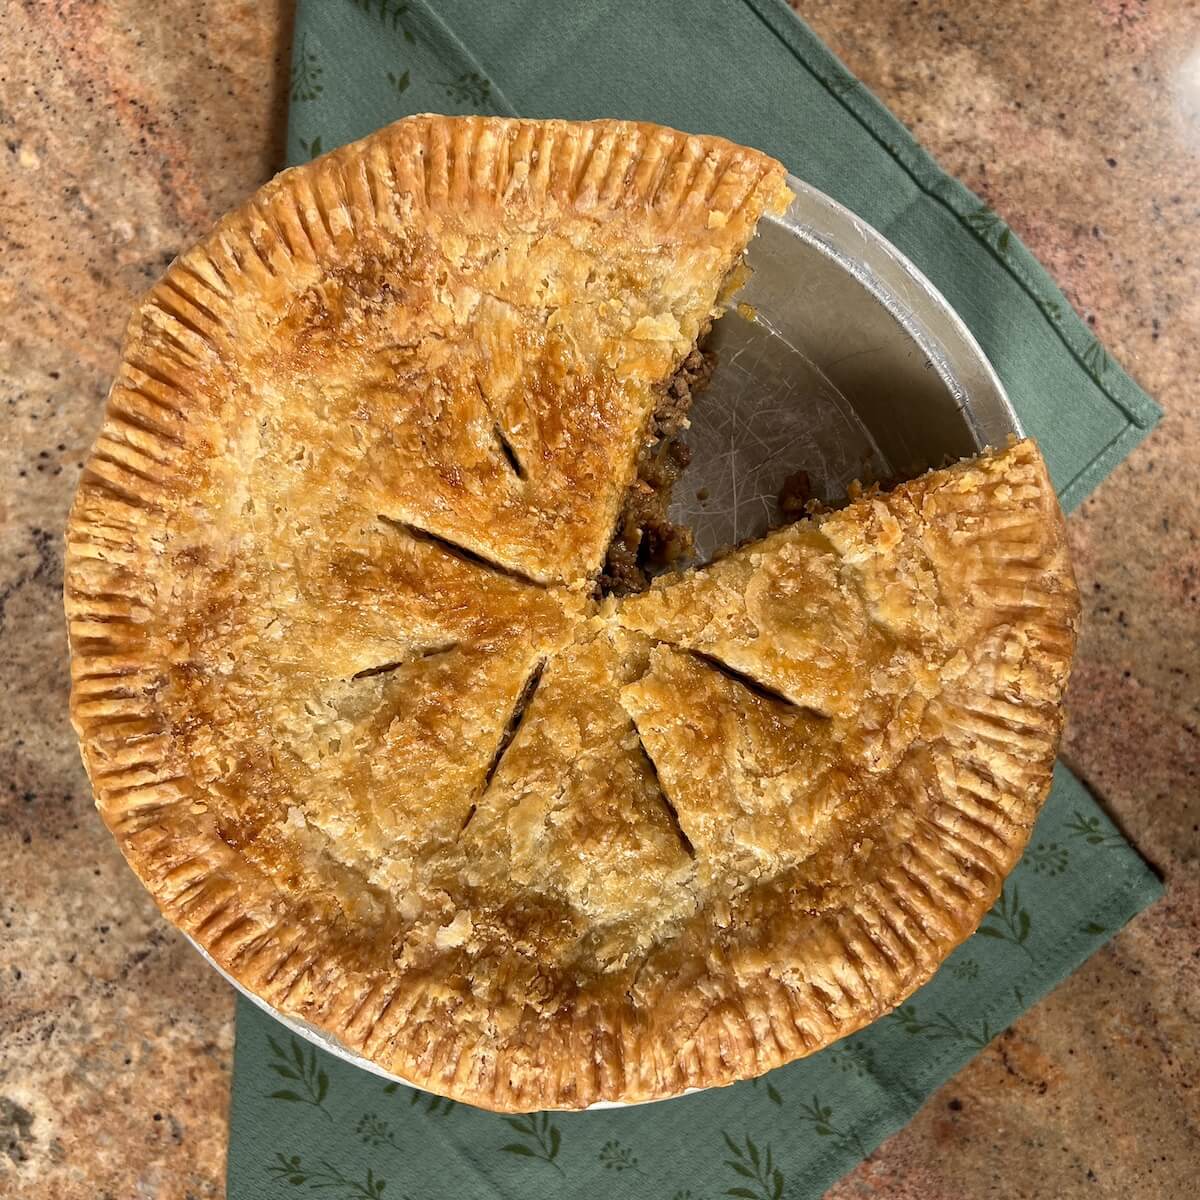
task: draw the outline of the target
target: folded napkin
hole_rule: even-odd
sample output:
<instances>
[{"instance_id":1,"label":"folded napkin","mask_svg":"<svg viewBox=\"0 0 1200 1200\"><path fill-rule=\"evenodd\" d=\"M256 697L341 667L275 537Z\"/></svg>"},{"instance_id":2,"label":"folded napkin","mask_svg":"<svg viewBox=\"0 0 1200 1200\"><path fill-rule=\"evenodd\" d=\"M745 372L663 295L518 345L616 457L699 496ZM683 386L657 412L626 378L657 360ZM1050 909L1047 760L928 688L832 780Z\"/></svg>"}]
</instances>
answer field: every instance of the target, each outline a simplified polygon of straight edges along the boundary
<instances>
[{"instance_id":1,"label":"folded napkin","mask_svg":"<svg viewBox=\"0 0 1200 1200\"><path fill-rule=\"evenodd\" d=\"M426 111L646 119L758 146L878 228L919 266L963 317L1000 375L1028 432L1038 439L1065 507L1077 505L1154 425L1159 411L1105 352L1044 271L998 216L938 166L780 0L665 0L637 5L608 0L547 5L537 0L299 0L293 48L289 158L297 163L409 113ZM1161 884L1062 765L1027 852L978 932L902 1008L853 1037L753 1082L633 1109L505 1118L388 1083L305 1044L248 1002L239 1003L228 1169L229 1200L259 1200L312 1193L365 1200L569 1197L801 1199L819 1194L909 1119L933 1090L1161 893Z\"/></svg>"}]
</instances>

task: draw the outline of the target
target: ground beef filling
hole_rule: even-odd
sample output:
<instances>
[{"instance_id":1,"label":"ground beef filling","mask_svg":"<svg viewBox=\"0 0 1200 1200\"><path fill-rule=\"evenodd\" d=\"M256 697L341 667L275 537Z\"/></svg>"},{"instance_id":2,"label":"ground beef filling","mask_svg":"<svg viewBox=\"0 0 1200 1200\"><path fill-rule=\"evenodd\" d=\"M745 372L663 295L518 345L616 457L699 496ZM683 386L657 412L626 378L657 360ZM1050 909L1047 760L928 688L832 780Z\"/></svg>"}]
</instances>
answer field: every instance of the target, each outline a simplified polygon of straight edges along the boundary
<instances>
[{"instance_id":1,"label":"ground beef filling","mask_svg":"<svg viewBox=\"0 0 1200 1200\"><path fill-rule=\"evenodd\" d=\"M810 477L807 471L799 470L786 477L778 493L779 524L787 524L800 520L811 513L814 494Z\"/></svg>"},{"instance_id":2,"label":"ground beef filling","mask_svg":"<svg viewBox=\"0 0 1200 1200\"><path fill-rule=\"evenodd\" d=\"M691 529L670 522L667 514L673 487L690 461L690 452L681 437L693 399L708 383L717 363L715 354L698 344L687 356L665 388L651 421L647 442L639 457L636 478L627 490L599 582L601 595L626 595L645 591L654 575L691 553L693 542Z\"/></svg>"}]
</instances>

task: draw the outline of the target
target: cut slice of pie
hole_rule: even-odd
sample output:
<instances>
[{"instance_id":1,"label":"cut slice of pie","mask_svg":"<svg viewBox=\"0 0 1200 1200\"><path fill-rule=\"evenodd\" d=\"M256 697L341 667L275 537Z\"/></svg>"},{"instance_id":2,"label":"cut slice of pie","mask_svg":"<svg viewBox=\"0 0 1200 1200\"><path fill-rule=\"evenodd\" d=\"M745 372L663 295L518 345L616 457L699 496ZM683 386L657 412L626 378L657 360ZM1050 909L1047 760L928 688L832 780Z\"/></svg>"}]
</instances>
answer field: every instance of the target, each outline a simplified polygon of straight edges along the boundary
<instances>
[{"instance_id":1,"label":"cut slice of pie","mask_svg":"<svg viewBox=\"0 0 1200 1200\"><path fill-rule=\"evenodd\" d=\"M237 523L236 506L262 495L261 474L272 472L271 489L324 490L464 546L483 557L541 581L580 579L599 568L661 388L692 350L762 213L790 200L782 167L762 154L724 142L626 122L566 123L423 117L401 121L366 140L279 176L175 264L134 316L114 400L126 419L102 447L120 470L144 472L152 449L135 421L141 413L153 438L180 423L173 397L187 393L188 447L206 444L210 465L201 482L225 484L211 518Z\"/></svg>"},{"instance_id":2,"label":"cut slice of pie","mask_svg":"<svg viewBox=\"0 0 1200 1200\"><path fill-rule=\"evenodd\" d=\"M992 714L992 729L1006 729L1005 698L1024 711L1036 704L1050 740L1057 738L1057 709L1071 655L1077 601L1058 505L1042 459L1031 441L1023 441L998 454L921 477L884 495L870 495L839 511L794 524L725 557L702 571L660 577L648 591L625 601L616 617L623 627L719 660L798 705L830 718L840 741L867 769L890 769L917 736L929 736L951 693L974 711Z\"/></svg>"},{"instance_id":3,"label":"cut slice of pie","mask_svg":"<svg viewBox=\"0 0 1200 1200\"><path fill-rule=\"evenodd\" d=\"M1037 449L1026 441L795 526L631 597L594 599L598 581L635 588L644 569L636 526L662 517L657 500L619 511L629 488L647 487L645 444L673 429L706 368L694 348L764 211L787 202L783 168L756 151L646 125L414 117L280 177L176 262L134 313L105 421L69 518L65 592L73 661L72 714L102 816L163 911L245 987L397 1075L445 1095L509 1111L661 1097L745 1078L827 1044L900 1003L977 924L1020 852L1049 784L1077 610L1060 513Z\"/></svg>"},{"instance_id":4,"label":"cut slice of pie","mask_svg":"<svg viewBox=\"0 0 1200 1200\"><path fill-rule=\"evenodd\" d=\"M861 781L847 768L831 722L810 710L796 706L694 654L659 644L653 649L647 669L621 691L621 699L649 753L707 887L742 888L748 880L792 866L812 854L835 816L843 818L862 790Z\"/></svg>"},{"instance_id":5,"label":"cut slice of pie","mask_svg":"<svg viewBox=\"0 0 1200 1200\"><path fill-rule=\"evenodd\" d=\"M696 907L693 852L635 726L621 702L621 687L646 671L648 645L633 636L601 627L579 630L579 640L546 663L513 738L462 839L463 863L456 868L476 892L478 908L525 908L532 896L562 905L561 943L552 947L542 934L537 957L544 970L579 956L590 970L616 971L663 937Z\"/></svg>"}]
</instances>

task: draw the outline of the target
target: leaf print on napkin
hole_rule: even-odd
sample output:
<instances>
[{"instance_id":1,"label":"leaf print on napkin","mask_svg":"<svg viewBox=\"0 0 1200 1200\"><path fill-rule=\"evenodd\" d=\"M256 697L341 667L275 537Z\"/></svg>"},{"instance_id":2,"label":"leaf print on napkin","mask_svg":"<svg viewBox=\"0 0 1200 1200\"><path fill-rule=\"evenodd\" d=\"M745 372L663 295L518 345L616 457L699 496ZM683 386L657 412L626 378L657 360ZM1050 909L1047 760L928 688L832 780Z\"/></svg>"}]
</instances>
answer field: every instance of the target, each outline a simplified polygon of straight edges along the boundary
<instances>
[{"instance_id":1,"label":"leaf print on napkin","mask_svg":"<svg viewBox=\"0 0 1200 1200\"><path fill-rule=\"evenodd\" d=\"M457 1107L456 1102L446 1097L413 1091L409 1101L410 1106L421 1105L425 1112L434 1115L444 1115L449 1113Z\"/></svg>"},{"instance_id":2,"label":"leaf print on napkin","mask_svg":"<svg viewBox=\"0 0 1200 1200\"><path fill-rule=\"evenodd\" d=\"M961 980L973 980L979 976L979 965L977 961L971 958L960 958L956 956L949 963L950 974L955 978Z\"/></svg>"},{"instance_id":3,"label":"leaf print on napkin","mask_svg":"<svg viewBox=\"0 0 1200 1200\"><path fill-rule=\"evenodd\" d=\"M1069 856L1068 850L1053 843L1040 842L1026 852L1026 858L1033 870L1037 873L1052 877L1062 874L1068 866Z\"/></svg>"},{"instance_id":4,"label":"leaf print on napkin","mask_svg":"<svg viewBox=\"0 0 1200 1200\"><path fill-rule=\"evenodd\" d=\"M983 1021L974 1029L957 1021L943 1012L936 1012L931 1019L924 1020L919 1017L915 1004L906 1003L889 1015L888 1019L899 1025L904 1032L912 1036L920 1035L935 1040L954 1040L973 1050L983 1050L994 1036L987 1021Z\"/></svg>"},{"instance_id":5,"label":"leaf print on napkin","mask_svg":"<svg viewBox=\"0 0 1200 1200\"><path fill-rule=\"evenodd\" d=\"M967 226L978 235L980 239L1003 255L1008 252L1011 236L1011 230L1004 220L988 204L981 204L976 210L966 215L964 219Z\"/></svg>"},{"instance_id":6,"label":"leaf print on napkin","mask_svg":"<svg viewBox=\"0 0 1200 1200\"><path fill-rule=\"evenodd\" d=\"M851 1074L859 1078L864 1078L870 1073L872 1066L872 1053L868 1043L857 1039L844 1039L828 1049L828 1060L844 1073Z\"/></svg>"},{"instance_id":7,"label":"leaf print on napkin","mask_svg":"<svg viewBox=\"0 0 1200 1200\"><path fill-rule=\"evenodd\" d=\"M351 0L355 7L369 16L375 16L384 26L402 32L404 40L410 44L415 44L416 39L406 20L409 12L409 5L399 0Z\"/></svg>"},{"instance_id":8,"label":"leaf print on napkin","mask_svg":"<svg viewBox=\"0 0 1200 1200\"><path fill-rule=\"evenodd\" d=\"M490 100L491 81L476 72L467 72L453 80L444 82L443 86L447 97L462 103L482 107Z\"/></svg>"},{"instance_id":9,"label":"leaf print on napkin","mask_svg":"<svg viewBox=\"0 0 1200 1200\"><path fill-rule=\"evenodd\" d=\"M1059 300L1035 294L1034 298L1036 303L1043 313L1053 322L1057 322L1061 319L1062 313L1062 306Z\"/></svg>"},{"instance_id":10,"label":"leaf print on napkin","mask_svg":"<svg viewBox=\"0 0 1200 1200\"><path fill-rule=\"evenodd\" d=\"M360 1181L346 1175L336 1167L324 1160L315 1168L305 1167L299 1156L286 1157L281 1153L276 1153L277 1162L269 1166L268 1170L276 1179L297 1187L308 1184L310 1190L331 1192L342 1200L380 1200L386 1185L386 1179L375 1176L372 1169L368 1168L364 1179Z\"/></svg>"},{"instance_id":11,"label":"leaf print on napkin","mask_svg":"<svg viewBox=\"0 0 1200 1200\"><path fill-rule=\"evenodd\" d=\"M526 1139L526 1143L510 1143L501 1147L502 1151L519 1156L538 1159L549 1164L561 1174L566 1174L556 1160L561 1146L561 1133L546 1112L519 1117L504 1117L505 1122Z\"/></svg>"},{"instance_id":12,"label":"leaf print on napkin","mask_svg":"<svg viewBox=\"0 0 1200 1200\"><path fill-rule=\"evenodd\" d=\"M804 1104L800 1106L801 1119L812 1124L818 1136L833 1138L838 1146L844 1150L852 1150L865 1158L868 1152L857 1132L851 1129L842 1127L833 1122L833 1108L822 1105L818 1097L814 1095L811 1104Z\"/></svg>"},{"instance_id":13,"label":"leaf print on napkin","mask_svg":"<svg viewBox=\"0 0 1200 1200\"><path fill-rule=\"evenodd\" d=\"M1114 848L1126 846L1124 838L1114 830L1108 830L1103 827L1098 816L1085 816L1075 809L1072 820L1066 826L1072 837L1083 840L1088 845Z\"/></svg>"},{"instance_id":14,"label":"leaf print on napkin","mask_svg":"<svg viewBox=\"0 0 1200 1200\"><path fill-rule=\"evenodd\" d=\"M267 1035L267 1041L274 1057L267 1067L284 1079L292 1082L294 1086L284 1088L268 1094L268 1098L287 1102L304 1104L319 1109L330 1122L333 1118L323 1104L329 1090L329 1079L324 1069L318 1066L315 1048L309 1046L306 1051L294 1036L290 1037L290 1054L271 1035Z\"/></svg>"},{"instance_id":15,"label":"leaf print on napkin","mask_svg":"<svg viewBox=\"0 0 1200 1200\"><path fill-rule=\"evenodd\" d=\"M637 1157L632 1153L631 1149L614 1140L608 1140L601 1149L598 1156L599 1160L606 1169L622 1172L629 1170L645 1177L644 1173L640 1168Z\"/></svg>"},{"instance_id":16,"label":"leaf print on napkin","mask_svg":"<svg viewBox=\"0 0 1200 1200\"><path fill-rule=\"evenodd\" d=\"M1082 354L1081 360L1086 371L1098 385L1102 383L1109 370L1110 360L1106 350L1100 342L1094 340Z\"/></svg>"},{"instance_id":17,"label":"leaf print on napkin","mask_svg":"<svg viewBox=\"0 0 1200 1200\"><path fill-rule=\"evenodd\" d=\"M457 1103L449 1098L407 1087L397 1082L386 1084L383 1090L386 1095L393 1095L401 1091L409 1095L409 1107L421 1105L427 1113L435 1115L445 1115L457 1108Z\"/></svg>"},{"instance_id":18,"label":"leaf print on napkin","mask_svg":"<svg viewBox=\"0 0 1200 1200\"><path fill-rule=\"evenodd\" d=\"M377 1148L383 1145L387 1145L398 1151L401 1149L387 1123L379 1118L376 1113L366 1113L359 1121L356 1126L356 1132L364 1143Z\"/></svg>"},{"instance_id":19,"label":"leaf print on napkin","mask_svg":"<svg viewBox=\"0 0 1200 1200\"><path fill-rule=\"evenodd\" d=\"M785 1179L781 1169L774 1163L771 1145L767 1144L765 1154L761 1154L757 1146L746 1133L744 1150L726 1132L722 1131L722 1137L734 1157L725 1160L725 1164L741 1177L749 1181L753 1186L740 1185L726 1189L725 1195L746 1200L782 1200Z\"/></svg>"},{"instance_id":20,"label":"leaf print on napkin","mask_svg":"<svg viewBox=\"0 0 1200 1200\"><path fill-rule=\"evenodd\" d=\"M316 53L309 49L307 34L304 34L292 68L290 82L290 94L293 102L309 102L316 99L323 91L323 86L320 81L323 71Z\"/></svg>"},{"instance_id":21,"label":"leaf print on napkin","mask_svg":"<svg viewBox=\"0 0 1200 1200\"><path fill-rule=\"evenodd\" d=\"M1026 944L1031 930L1031 919L1027 910L1021 907L1016 885L1005 884L997 904L984 919L995 924L981 924L977 931L978 935L1008 942L1022 950L1032 960L1032 953Z\"/></svg>"}]
</instances>

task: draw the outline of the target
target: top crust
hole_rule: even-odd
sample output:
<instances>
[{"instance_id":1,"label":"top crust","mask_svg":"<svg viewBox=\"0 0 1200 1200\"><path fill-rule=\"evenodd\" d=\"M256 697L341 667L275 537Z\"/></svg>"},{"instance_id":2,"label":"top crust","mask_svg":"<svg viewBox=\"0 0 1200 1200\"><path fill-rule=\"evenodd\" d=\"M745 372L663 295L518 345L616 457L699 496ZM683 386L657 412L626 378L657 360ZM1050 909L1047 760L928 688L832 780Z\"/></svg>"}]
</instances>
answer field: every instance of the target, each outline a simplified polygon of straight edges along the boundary
<instances>
[{"instance_id":1,"label":"top crust","mask_svg":"<svg viewBox=\"0 0 1200 1200\"><path fill-rule=\"evenodd\" d=\"M317 1024L390 1071L448 1096L511 1111L652 1098L734 1081L817 1049L901 1002L977 924L1021 850L1049 785L1078 610L1059 510L1038 452L1029 441L800 524L620 604L587 600L659 385L689 350L763 210L786 202L782 167L755 151L644 125L418 117L279 177L176 263L134 314L106 419L68 522L66 600L73 659L72 713L101 814L162 910L232 975L276 1007Z\"/></svg>"},{"instance_id":2,"label":"top crust","mask_svg":"<svg viewBox=\"0 0 1200 1200\"><path fill-rule=\"evenodd\" d=\"M781 166L757 151L642 124L415 117L279 176L173 265L140 306L130 325L109 423L98 449L116 472L138 472L155 489L141 499L156 500L189 466L235 505L260 488L259 465L309 453L318 460L293 482L310 498L317 487L339 498L350 485L363 506L445 537L540 581L578 582L599 567L660 384L692 347L764 209L781 209L790 197ZM170 433L184 438L184 452L148 471L145 459L158 448L139 437Z\"/></svg>"}]
</instances>

